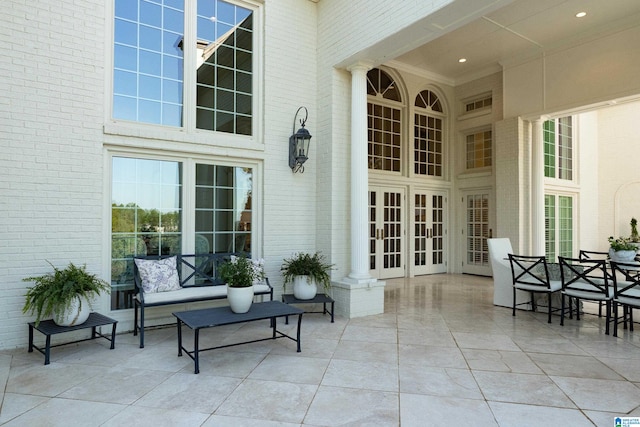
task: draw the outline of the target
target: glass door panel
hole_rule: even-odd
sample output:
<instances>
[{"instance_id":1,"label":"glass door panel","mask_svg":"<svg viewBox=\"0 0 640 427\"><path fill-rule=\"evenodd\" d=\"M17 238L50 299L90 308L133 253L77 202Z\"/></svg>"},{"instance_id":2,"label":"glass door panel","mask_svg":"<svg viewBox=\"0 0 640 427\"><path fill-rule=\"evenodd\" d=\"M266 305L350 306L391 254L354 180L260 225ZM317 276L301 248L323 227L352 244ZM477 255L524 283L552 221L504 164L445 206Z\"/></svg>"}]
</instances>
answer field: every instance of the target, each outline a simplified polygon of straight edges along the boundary
<instances>
[{"instance_id":1,"label":"glass door panel","mask_svg":"<svg viewBox=\"0 0 640 427\"><path fill-rule=\"evenodd\" d=\"M419 191L414 194L413 200L414 202L414 235L413 274L419 275L446 272L445 250L446 218L446 197L443 193L424 191Z\"/></svg>"},{"instance_id":2,"label":"glass door panel","mask_svg":"<svg viewBox=\"0 0 640 427\"><path fill-rule=\"evenodd\" d=\"M403 211L405 194L403 189L387 189L370 187L369 196L370 262L371 275L379 279L395 277L403 277L405 273L404 262L404 228Z\"/></svg>"},{"instance_id":3,"label":"glass door panel","mask_svg":"<svg viewBox=\"0 0 640 427\"><path fill-rule=\"evenodd\" d=\"M465 257L463 263L463 273L486 275L490 275L489 257L487 243L487 239L493 236L492 226L490 222L491 214L491 195L489 191L484 192L467 192L463 198L465 217L465 226L463 233L465 240Z\"/></svg>"}]
</instances>

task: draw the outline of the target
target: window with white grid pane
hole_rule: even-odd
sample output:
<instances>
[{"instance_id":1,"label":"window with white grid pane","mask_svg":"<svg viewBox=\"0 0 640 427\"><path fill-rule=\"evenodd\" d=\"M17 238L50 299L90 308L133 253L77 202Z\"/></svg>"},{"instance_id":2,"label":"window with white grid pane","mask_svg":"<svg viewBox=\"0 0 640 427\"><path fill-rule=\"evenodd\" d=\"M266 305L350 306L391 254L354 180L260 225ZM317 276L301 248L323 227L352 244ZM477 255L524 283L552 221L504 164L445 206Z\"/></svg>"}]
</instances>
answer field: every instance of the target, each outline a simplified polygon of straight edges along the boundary
<instances>
[{"instance_id":1,"label":"window with white grid pane","mask_svg":"<svg viewBox=\"0 0 640 427\"><path fill-rule=\"evenodd\" d=\"M368 160L370 169L400 172L401 144L401 113L399 109L386 106L368 103Z\"/></svg>"},{"instance_id":2,"label":"window with white grid pane","mask_svg":"<svg viewBox=\"0 0 640 427\"><path fill-rule=\"evenodd\" d=\"M254 71L254 12L258 9L247 1L235 3L231 0L197 0L191 3L180 0L115 0L114 21L112 117L116 120L123 120L177 127L188 127L242 135L253 135L253 97L256 77ZM184 28L195 28L194 37ZM191 105L183 104L186 99L196 100Z\"/></svg>"},{"instance_id":3,"label":"window with white grid pane","mask_svg":"<svg viewBox=\"0 0 640 427\"><path fill-rule=\"evenodd\" d=\"M400 94L394 81L385 71L376 68L371 70L367 74L367 88L370 101L367 105L368 131L368 169L396 172L401 172L401 111L400 106L396 107L388 104L385 100L394 101L401 101Z\"/></svg>"},{"instance_id":4,"label":"window with white grid pane","mask_svg":"<svg viewBox=\"0 0 640 427\"><path fill-rule=\"evenodd\" d=\"M466 168L469 169L488 167L492 165L492 131L489 130L472 134L466 136Z\"/></svg>"},{"instance_id":5,"label":"window with white grid pane","mask_svg":"<svg viewBox=\"0 0 640 427\"><path fill-rule=\"evenodd\" d=\"M414 174L441 177L443 174L443 130L442 105L437 95L433 92L429 90L424 90L416 96L415 102L416 112L414 115L414 151L413 149L414 170Z\"/></svg>"},{"instance_id":6,"label":"window with white grid pane","mask_svg":"<svg viewBox=\"0 0 640 427\"><path fill-rule=\"evenodd\" d=\"M554 119L545 121L543 125L544 155L544 159L545 163L544 168L545 177L550 178L556 178L562 180L573 180L573 151L574 147L573 136L573 125L571 116Z\"/></svg>"},{"instance_id":7,"label":"window with white grid pane","mask_svg":"<svg viewBox=\"0 0 640 427\"><path fill-rule=\"evenodd\" d=\"M574 231L573 196L567 195L551 194L545 194L545 246L546 256L549 261L557 260L557 256L572 257L574 253Z\"/></svg>"}]
</instances>

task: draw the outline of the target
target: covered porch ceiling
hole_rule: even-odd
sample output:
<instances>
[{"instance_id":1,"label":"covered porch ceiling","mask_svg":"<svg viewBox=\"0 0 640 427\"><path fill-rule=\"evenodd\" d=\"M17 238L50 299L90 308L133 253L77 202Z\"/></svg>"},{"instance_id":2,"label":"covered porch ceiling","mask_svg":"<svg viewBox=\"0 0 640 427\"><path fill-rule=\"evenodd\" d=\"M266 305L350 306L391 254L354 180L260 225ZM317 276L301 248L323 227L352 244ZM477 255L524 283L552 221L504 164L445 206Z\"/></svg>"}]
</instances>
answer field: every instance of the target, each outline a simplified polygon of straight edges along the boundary
<instances>
[{"instance_id":1,"label":"covered porch ceiling","mask_svg":"<svg viewBox=\"0 0 640 427\"><path fill-rule=\"evenodd\" d=\"M601 38L628 28L640 26L640 0L555 0L473 1L458 0L450 3L423 21L406 29L395 41L397 55L393 57L379 57L380 62L431 76L452 85L456 85L500 71L506 66ZM640 47L629 43L629 55L640 55ZM431 39L414 48L409 40L419 40ZM404 49L397 43L405 39ZM580 12L587 13L582 17L575 16ZM471 13L461 14L463 8ZM463 57L466 61L460 62Z\"/></svg>"}]
</instances>

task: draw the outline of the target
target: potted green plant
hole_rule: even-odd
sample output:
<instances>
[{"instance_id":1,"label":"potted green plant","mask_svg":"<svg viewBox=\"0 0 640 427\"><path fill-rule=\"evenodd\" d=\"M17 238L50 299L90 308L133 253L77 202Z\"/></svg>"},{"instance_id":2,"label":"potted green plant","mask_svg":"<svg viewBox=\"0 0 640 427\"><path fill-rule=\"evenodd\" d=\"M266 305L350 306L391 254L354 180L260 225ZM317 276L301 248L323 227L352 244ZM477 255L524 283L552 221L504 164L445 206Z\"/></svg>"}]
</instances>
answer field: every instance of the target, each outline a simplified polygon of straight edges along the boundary
<instances>
[{"instance_id":1,"label":"potted green plant","mask_svg":"<svg viewBox=\"0 0 640 427\"><path fill-rule=\"evenodd\" d=\"M329 272L334 266L326 261L324 256L319 251L312 254L301 252L295 254L290 258L284 259L281 269L284 279L284 286L286 291L286 284L293 283L293 291L295 298L303 300L314 298L317 292L317 286L322 285L325 291L329 290L331 286L331 280Z\"/></svg>"},{"instance_id":2,"label":"potted green plant","mask_svg":"<svg viewBox=\"0 0 640 427\"><path fill-rule=\"evenodd\" d=\"M263 280L265 276L264 269L264 262L262 259L254 260L246 256L231 256L230 259L219 266L219 273L220 277L227 285L227 297L231 310L235 313L245 313L249 311L253 300L254 292L253 285L255 281Z\"/></svg>"},{"instance_id":3,"label":"potted green plant","mask_svg":"<svg viewBox=\"0 0 640 427\"><path fill-rule=\"evenodd\" d=\"M629 262L633 261L636 255L637 248L630 238L621 237L615 238L611 235L608 239L610 244L609 255L612 261L623 262Z\"/></svg>"},{"instance_id":4,"label":"potted green plant","mask_svg":"<svg viewBox=\"0 0 640 427\"><path fill-rule=\"evenodd\" d=\"M55 323L61 326L69 326L84 323L87 319L91 311L90 299L98 295L102 292L110 293L110 287L107 282L86 271L86 265L79 267L71 263L64 269L57 268L50 263L54 271L43 275L24 278L23 281L34 282L35 286L28 288L22 312L36 315L36 326L44 318L52 316Z\"/></svg>"}]
</instances>

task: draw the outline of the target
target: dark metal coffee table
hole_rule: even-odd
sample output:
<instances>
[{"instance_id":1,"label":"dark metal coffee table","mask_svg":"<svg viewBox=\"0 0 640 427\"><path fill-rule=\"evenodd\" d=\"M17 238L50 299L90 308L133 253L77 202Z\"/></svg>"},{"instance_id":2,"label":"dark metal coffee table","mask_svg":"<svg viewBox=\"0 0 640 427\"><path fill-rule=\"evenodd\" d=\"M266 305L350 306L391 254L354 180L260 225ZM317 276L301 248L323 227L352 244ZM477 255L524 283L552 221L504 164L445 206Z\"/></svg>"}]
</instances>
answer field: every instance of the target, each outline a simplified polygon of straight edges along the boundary
<instances>
[{"instance_id":1,"label":"dark metal coffee table","mask_svg":"<svg viewBox=\"0 0 640 427\"><path fill-rule=\"evenodd\" d=\"M253 303L248 313L233 313L229 307L221 307L172 313L177 319L178 345L178 356L182 356L183 351L195 362L195 374L199 374L199 353L205 351L279 338L289 338L297 343L297 352L301 352L300 339L300 329L303 310L277 301L269 301L258 303ZM199 335L200 329L232 324L271 319L272 337L200 349L199 346ZM276 317L298 315L298 322L296 339L276 329ZM194 349L190 351L183 347L182 340L182 323L194 331Z\"/></svg>"}]
</instances>

